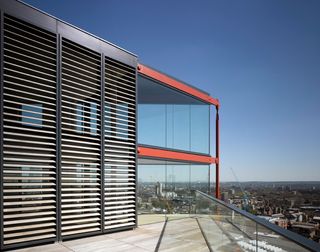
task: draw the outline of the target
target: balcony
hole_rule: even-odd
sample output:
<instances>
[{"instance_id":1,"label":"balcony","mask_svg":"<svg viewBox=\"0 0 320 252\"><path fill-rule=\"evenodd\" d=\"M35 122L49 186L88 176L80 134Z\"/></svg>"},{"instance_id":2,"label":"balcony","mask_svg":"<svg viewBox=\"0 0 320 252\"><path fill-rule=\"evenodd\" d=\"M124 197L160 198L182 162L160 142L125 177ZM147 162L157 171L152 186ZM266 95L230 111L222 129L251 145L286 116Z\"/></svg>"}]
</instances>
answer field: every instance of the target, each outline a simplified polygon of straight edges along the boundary
<instances>
[{"instance_id":1,"label":"balcony","mask_svg":"<svg viewBox=\"0 0 320 252\"><path fill-rule=\"evenodd\" d=\"M156 223L141 225L133 230L97 236L73 240L66 241L59 243L16 250L20 252L37 252L44 251L48 252L55 251L62 252L75 251L79 252L102 251L131 251L129 252L138 251L181 251L185 252L198 251L217 251L221 252L234 251L240 251L247 252L251 251L262 252L289 252L320 251L320 245L301 236L281 228L266 221L199 191L191 191L191 197L189 203L189 213L140 215L140 222L152 221Z\"/></svg>"}]
</instances>

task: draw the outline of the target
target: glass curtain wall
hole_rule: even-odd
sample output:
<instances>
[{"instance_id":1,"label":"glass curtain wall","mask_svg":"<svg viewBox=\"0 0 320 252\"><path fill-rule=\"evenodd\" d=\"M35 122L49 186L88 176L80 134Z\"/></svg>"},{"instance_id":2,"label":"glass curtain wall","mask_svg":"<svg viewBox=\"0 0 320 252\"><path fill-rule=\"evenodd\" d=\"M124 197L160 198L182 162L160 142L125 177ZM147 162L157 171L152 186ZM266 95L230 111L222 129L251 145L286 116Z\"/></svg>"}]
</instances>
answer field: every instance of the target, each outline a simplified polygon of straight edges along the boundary
<instances>
[{"instance_id":1,"label":"glass curtain wall","mask_svg":"<svg viewBox=\"0 0 320 252\"><path fill-rule=\"evenodd\" d=\"M138 81L138 130L138 143L160 147L195 152L205 154L209 154L210 150L209 146L210 136L210 105L180 92L164 86L150 79L139 76Z\"/></svg>"},{"instance_id":2,"label":"glass curtain wall","mask_svg":"<svg viewBox=\"0 0 320 252\"><path fill-rule=\"evenodd\" d=\"M166 163L168 164L149 165L151 164L145 165L140 164L138 167L138 207L138 224L140 225L164 221L166 217L172 219L188 217L194 213L195 203L193 194L194 190L200 190L208 194L209 186L209 173L210 165L182 164L176 163L178 164Z\"/></svg>"}]
</instances>

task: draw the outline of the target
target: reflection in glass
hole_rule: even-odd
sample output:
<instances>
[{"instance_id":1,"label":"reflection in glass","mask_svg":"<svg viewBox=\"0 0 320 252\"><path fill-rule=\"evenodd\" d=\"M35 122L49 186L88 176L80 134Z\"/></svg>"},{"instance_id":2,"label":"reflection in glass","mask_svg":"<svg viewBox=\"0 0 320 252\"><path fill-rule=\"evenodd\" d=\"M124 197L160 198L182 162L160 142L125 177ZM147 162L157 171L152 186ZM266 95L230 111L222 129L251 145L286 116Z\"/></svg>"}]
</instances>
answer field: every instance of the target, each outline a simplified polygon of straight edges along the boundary
<instances>
[{"instance_id":1,"label":"reflection in glass","mask_svg":"<svg viewBox=\"0 0 320 252\"><path fill-rule=\"evenodd\" d=\"M164 86L154 81L140 76L138 82L139 87L138 104L138 140L139 144L143 144L188 151L209 154L209 133L210 125L209 114L210 106L199 100L180 92Z\"/></svg>"},{"instance_id":2,"label":"reflection in glass","mask_svg":"<svg viewBox=\"0 0 320 252\"><path fill-rule=\"evenodd\" d=\"M42 109L42 104L36 103L34 104L26 105L22 105L22 118L21 116L22 124L25 125L30 126L42 128L42 113L43 107Z\"/></svg>"},{"instance_id":3,"label":"reflection in glass","mask_svg":"<svg viewBox=\"0 0 320 252\"><path fill-rule=\"evenodd\" d=\"M173 219L189 217L195 210L195 203L193 190L200 190L208 193L208 172L209 166L205 165L185 165L180 164L176 165L139 165L138 170L139 177L138 182L138 203L139 225L155 222L164 221L165 216L171 220Z\"/></svg>"}]
</instances>

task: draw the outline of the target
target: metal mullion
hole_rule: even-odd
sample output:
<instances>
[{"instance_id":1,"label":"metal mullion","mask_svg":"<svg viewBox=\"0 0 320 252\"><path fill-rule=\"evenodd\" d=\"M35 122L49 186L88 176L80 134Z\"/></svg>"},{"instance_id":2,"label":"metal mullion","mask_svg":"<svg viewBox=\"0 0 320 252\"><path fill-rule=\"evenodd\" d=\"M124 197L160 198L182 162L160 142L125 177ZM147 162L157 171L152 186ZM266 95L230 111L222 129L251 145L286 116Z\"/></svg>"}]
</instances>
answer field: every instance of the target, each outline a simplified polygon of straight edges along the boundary
<instances>
[{"instance_id":1,"label":"metal mullion","mask_svg":"<svg viewBox=\"0 0 320 252\"><path fill-rule=\"evenodd\" d=\"M0 250L4 250L4 235L3 214L4 216L3 209L3 169L3 162L4 164L3 155L3 116L1 116L0 119ZM3 90L4 80L3 73L4 73L3 69L4 65L4 34L3 30L4 26L3 24L4 20L4 14L2 10L0 10L0 42L0 74L0 115L3 115L3 98L4 100L3 94L4 88Z\"/></svg>"},{"instance_id":2,"label":"metal mullion","mask_svg":"<svg viewBox=\"0 0 320 252\"><path fill-rule=\"evenodd\" d=\"M104 234L105 230L105 188L104 184L105 170L104 162L105 162L105 113L105 75L104 77L105 69L105 57L103 53L101 55L101 67L100 71L101 75L101 106L100 113L101 125L100 123L101 130L100 128L101 136L101 146L100 151L101 162L100 167L101 171L101 177L100 181L101 185L101 189L100 193L101 197L101 230Z\"/></svg>"},{"instance_id":3,"label":"metal mullion","mask_svg":"<svg viewBox=\"0 0 320 252\"><path fill-rule=\"evenodd\" d=\"M61 99L61 88L62 74L61 76L62 62L61 58L62 54L61 52L62 50L62 39L59 33L56 38L56 49L57 47L56 56L56 112L56 172L56 228L56 238L59 242L62 240L61 233L61 165L62 167L61 158L61 135L62 131L61 126L61 108L62 104Z\"/></svg>"},{"instance_id":4,"label":"metal mullion","mask_svg":"<svg viewBox=\"0 0 320 252\"><path fill-rule=\"evenodd\" d=\"M138 94L137 89L138 81L138 74L137 67L135 67L135 104L134 108L135 116L134 124L131 126L135 126L135 149L134 156L135 154L134 173L135 177L134 186L135 208L135 228L139 227L138 226L138 206L137 204L138 188L137 184L138 172L137 166L138 162L138 154L137 156L138 150L138 143L137 134L138 134L137 130L138 120L138 116L137 112L138 112L137 108L138 102Z\"/></svg>"}]
</instances>

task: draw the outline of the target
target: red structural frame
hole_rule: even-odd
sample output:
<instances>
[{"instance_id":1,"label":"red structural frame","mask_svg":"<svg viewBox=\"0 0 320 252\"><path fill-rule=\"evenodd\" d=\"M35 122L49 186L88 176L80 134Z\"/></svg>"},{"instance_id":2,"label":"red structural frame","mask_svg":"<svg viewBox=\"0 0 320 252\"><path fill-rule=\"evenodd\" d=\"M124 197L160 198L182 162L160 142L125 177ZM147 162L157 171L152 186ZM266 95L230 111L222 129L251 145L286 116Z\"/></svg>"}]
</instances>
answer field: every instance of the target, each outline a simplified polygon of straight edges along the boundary
<instances>
[{"instance_id":1,"label":"red structural frame","mask_svg":"<svg viewBox=\"0 0 320 252\"><path fill-rule=\"evenodd\" d=\"M151 68L143 65L142 64L138 64L138 69L139 73L143 74L161 82L169 86L177 89L195 97L208 103L219 107L219 103L218 99L213 98L209 96L209 95L189 86L170 77Z\"/></svg>"},{"instance_id":2,"label":"red structural frame","mask_svg":"<svg viewBox=\"0 0 320 252\"><path fill-rule=\"evenodd\" d=\"M217 159L209 156L203 155L193 154L175 151L147 147L142 146L138 147L138 153L139 157L164 158L168 160L181 161L186 161L199 163L208 164L213 164L217 162Z\"/></svg>"},{"instance_id":3,"label":"red structural frame","mask_svg":"<svg viewBox=\"0 0 320 252\"><path fill-rule=\"evenodd\" d=\"M144 147L138 147L138 153L139 157L145 157L160 158L174 160L196 162L208 164L216 164L216 189L215 194L216 198L220 198L220 183L219 148L219 110L220 104L218 99L213 98L207 94L185 84L173 78L144 65L138 63L138 71L139 73L156 80L170 87L186 93L209 104L214 105L216 108L216 158L212 157L186 153L160 149Z\"/></svg>"}]
</instances>

